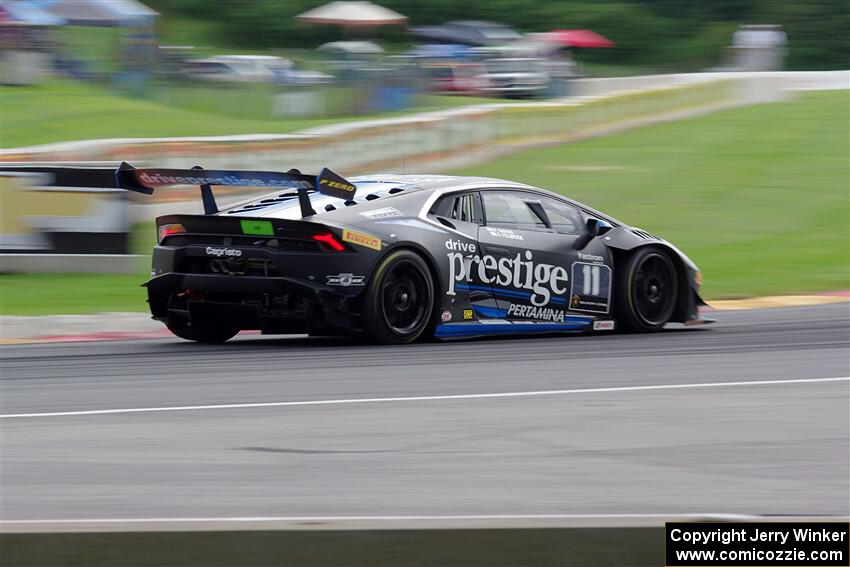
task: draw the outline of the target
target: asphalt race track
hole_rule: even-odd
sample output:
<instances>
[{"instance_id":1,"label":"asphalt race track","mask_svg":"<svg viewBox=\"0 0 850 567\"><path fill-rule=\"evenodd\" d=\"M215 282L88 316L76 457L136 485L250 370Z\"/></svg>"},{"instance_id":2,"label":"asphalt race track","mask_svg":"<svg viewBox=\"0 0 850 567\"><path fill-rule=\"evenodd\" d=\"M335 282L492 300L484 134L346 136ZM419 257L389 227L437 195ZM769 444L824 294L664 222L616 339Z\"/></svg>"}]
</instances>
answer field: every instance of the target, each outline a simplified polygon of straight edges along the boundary
<instances>
[{"instance_id":1,"label":"asphalt race track","mask_svg":"<svg viewBox=\"0 0 850 567\"><path fill-rule=\"evenodd\" d=\"M197 345L176 339L3 347L0 394L2 521L281 517L294 518L680 514L850 515L850 312L844 303L829 306L716 313L719 323L709 328L670 329L657 335L571 336L433 343L403 347L356 346L340 340L246 336L224 346Z\"/></svg>"}]
</instances>

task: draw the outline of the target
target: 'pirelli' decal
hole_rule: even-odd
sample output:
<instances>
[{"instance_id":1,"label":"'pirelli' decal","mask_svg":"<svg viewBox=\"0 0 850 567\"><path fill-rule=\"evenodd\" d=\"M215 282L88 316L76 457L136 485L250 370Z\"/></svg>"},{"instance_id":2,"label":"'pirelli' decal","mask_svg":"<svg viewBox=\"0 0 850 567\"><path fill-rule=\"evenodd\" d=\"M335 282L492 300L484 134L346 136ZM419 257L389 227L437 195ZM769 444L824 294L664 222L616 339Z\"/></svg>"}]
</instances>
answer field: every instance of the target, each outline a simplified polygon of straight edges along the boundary
<instances>
[{"instance_id":1,"label":"'pirelli' decal","mask_svg":"<svg viewBox=\"0 0 850 567\"><path fill-rule=\"evenodd\" d=\"M353 244L380 251L382 247L382 245L380 238L359 232L348 230L343 230L342 236L342 240Z\"/></svg>"}]
</instances>

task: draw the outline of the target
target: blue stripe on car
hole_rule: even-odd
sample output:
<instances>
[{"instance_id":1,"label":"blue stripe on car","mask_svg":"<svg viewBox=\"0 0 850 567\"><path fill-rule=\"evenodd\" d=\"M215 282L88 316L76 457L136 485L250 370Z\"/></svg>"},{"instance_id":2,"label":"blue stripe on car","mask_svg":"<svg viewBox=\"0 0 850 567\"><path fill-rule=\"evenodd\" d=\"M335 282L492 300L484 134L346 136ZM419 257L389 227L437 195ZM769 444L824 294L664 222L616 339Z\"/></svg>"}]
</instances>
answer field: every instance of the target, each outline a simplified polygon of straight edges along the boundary
<instances>
[{"instance_id":1,"label":"blue stripe on car","mask_svg":"<svg viewBox=\"0 0 850 567\"><path fill-rule=\"evenodd\" d=\"M584 321L557 322L512 323L508 322L483 324L479 323L454 323L438 325L435 330L435 337L451 337L474 336L497 334L535 333L580 330L590 325L589 319Z\"/></svg>"},{"instance_id":2,"label":"blue stripe on car","mask_svg":"<svg viewBox=\"0 0 850 567\"><path fill-rule=\"evenodd\" d=\"M473 305L473 308L477 314L481 315L485 317L496 318L502 318L507 315L507 311L499 308L483 306Z\"/></svg>"}]
</instances>

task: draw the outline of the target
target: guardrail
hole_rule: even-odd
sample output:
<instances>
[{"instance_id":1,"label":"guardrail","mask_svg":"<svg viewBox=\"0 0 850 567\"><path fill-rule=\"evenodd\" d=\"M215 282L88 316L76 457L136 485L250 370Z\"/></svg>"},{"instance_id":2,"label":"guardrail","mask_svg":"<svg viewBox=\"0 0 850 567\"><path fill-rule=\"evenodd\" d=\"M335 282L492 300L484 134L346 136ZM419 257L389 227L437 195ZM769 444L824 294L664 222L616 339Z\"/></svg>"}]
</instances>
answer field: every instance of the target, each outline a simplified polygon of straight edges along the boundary
<instances>
[{"instance_id":1,"label":"guardrail","mask_svg":"<svg viewBox=\"0 0 850 567\"><path fill-rule=\"evenodd\" d=\"M487 104L378 120L369 120L325 126L285 135L255 135L152 139L115 139L62 143L0 151L0 159L7 161L75 162L80 161L126 161L155 163L164 167L189 167L198 163L210 168L279 169L295 166L308 170L330 164L347 174L378 169L411 170L477 149L572 140L611 128L679 117L682 112L709 111L736 105L776 100L783 95L775 81L767 77L725 78L711 74L668 82L667 86L649 88L645 86L601 95L583 96L545 102Z\"/></svg>"},{"instance_id":2,"label":"guardrail","mask_svg":"<svg viewBox=\"0 0 850 567\"><path fill-rule=\"evenodd\" d=\"M117 189L42 187L43 176L39 174L0 172L0 273L84 272L89 273L139 273L139 257L130 254L130 224L127 191Z\"/></svg>"},{"instance_id":3,"label":"guardrail","mask_svg":"<svg viewBox=\"0 0 850 567\"><path fill-rule=\"evenodd\" d=\"M56 143L30 147L0 150L0 160L72 162L83 161L149 160L184 168L202 159L208 167L276 167L296 163L306 168L332 163L338 168L370 169L384 163L405 167L413 166L436 153L449 153L474 143L504 143L503 135L514 129L522 130L526 138L547 137L553 133L568 139L593 126L616 119L633 119L648 111L662 117L680 110L693 109L698 102L706 109L778 100L786 91L850 88L850 71L825 71L821 72L705 73L662 75L577 80L572 84L575 97L544 102L486 104L379 120L365 120L310 129L293 134L273 135L266 134L202 137L107 139ZM610 107L626 104L613 115ZM515 120L520 108L526 120ZM658 104L637 104L644 99ZM555 123L548 122L552 116L559 118ZM540 120L529 119L536 114Z\"/></svg>"}]
</instances>

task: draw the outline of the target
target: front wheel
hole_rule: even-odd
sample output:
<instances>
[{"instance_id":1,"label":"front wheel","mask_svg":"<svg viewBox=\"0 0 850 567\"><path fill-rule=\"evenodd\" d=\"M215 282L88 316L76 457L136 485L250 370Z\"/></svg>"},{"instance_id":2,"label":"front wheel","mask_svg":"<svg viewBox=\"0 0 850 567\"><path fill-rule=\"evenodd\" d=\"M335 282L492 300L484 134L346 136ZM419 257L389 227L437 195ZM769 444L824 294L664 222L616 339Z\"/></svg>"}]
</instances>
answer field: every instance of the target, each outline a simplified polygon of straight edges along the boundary
<instances>
[{"instance_id":1,"label":"front wheel","mask_svg":"<svg viewBox=\"0 0 850 567\"><path fill-rule=\"evenodd\" d=\"M618 278L618 316L621 328L637 332L650 332L662 329L672 316L675 308L678 291L678 277L676 269L669 255L663 251L652 247L638 249L628 258Z\"/></svg>"},{"instance_id":2,"label":"front wheel","mask_svg":"<svg viewBox=\"0 0 850 567\"><path fill-rule=\"evenodd\" d=\"M422 336L430 326L435 302L434 284L429 267L419 255L409 250L401 250L392 253L383 259L375 271L365 297L363 313L364 325L370 339L387 344L401 344L414 342Z\"/></svg>"}]
</instances>

